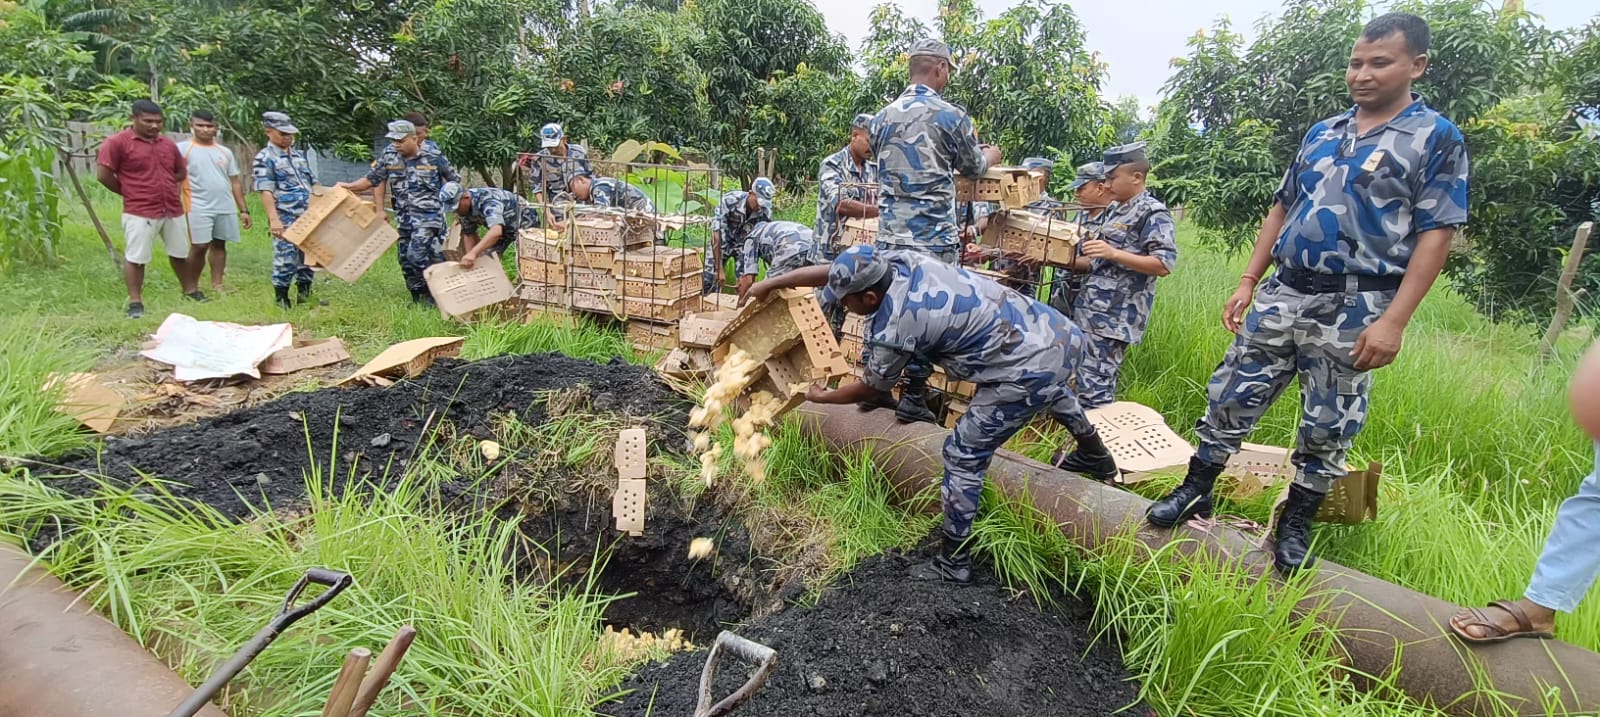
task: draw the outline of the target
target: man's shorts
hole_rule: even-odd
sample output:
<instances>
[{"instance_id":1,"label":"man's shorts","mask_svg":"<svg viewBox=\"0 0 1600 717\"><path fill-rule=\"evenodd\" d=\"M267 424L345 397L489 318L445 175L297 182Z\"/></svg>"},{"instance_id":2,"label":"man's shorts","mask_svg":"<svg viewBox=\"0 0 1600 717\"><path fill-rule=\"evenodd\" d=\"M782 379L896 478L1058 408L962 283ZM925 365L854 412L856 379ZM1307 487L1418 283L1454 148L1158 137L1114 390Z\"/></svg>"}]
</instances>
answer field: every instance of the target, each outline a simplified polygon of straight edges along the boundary
<instances>
[{"instance_id":1,"label":"man's shorts","mask_svg":"<svg viewBox=\"0 0 1600 717\"><path fill-rule=\"evenodd\" d=\"M190 247L186 217L151 219L125 213L120 216L125 242L125 258L129 263L143 265L149 264L152 258L154 245L158 237L164 245L166 255L171 258L187 259Z\"/></svg>"},{"instance_id":2,"label":"man's shorts","mask_svg":"<svg viewBox=\"0 0 1600 717\"><path fill-rule=\"evenodd\" d=\"M217 214L213 213L192 213L188 215L190 239L193 244L198 245L214 241L237 242L241 240L241 227L238 215L234 213Z\"/></svg>"}]
</instances>

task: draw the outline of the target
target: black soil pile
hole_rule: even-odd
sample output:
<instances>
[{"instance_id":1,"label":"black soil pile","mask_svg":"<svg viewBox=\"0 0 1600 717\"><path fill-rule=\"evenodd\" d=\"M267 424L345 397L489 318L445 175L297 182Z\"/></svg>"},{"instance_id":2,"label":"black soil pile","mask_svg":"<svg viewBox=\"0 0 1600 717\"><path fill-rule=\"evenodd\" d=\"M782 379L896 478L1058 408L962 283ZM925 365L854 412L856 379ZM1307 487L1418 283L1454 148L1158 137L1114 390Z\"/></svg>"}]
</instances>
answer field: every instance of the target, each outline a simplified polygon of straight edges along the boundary
<instances>
[{"instance_id":1,"label":"black soil pile","mask_svg":"<svg viewBox=\"0 0 1600 717\"><path fill-rule=\"evenodd\" d=\"M551 353L502 357L480 361L442 360L418 377L387 387L334 388L286 395L272 402L137 438L110 438L98 454L81 455L62 461L66 467L133 484L145 474L167 480L174 495L204 501L231 518L243 518L258 510L291 506L304 496L304 477L316 467L339 493L352 481L381 476L396 480L436 426L445 421L458 434L490 438L494 414L515 413L525 424L536 425L545 421L546 408L540 400L551 391L587 385L592 410L637 418L649 430L652 446L680 446L688 404L656 379L648 369L616 361L600 364ZM94 482L81 477L57 481L56 486L73 494L90 494L97 488Z\"/></svg>"},{"instance_id":2,"label":"black soil pile","mask_svg":"<svg viewBox=\"0 0 1600 717\"><path fill-rule=\"evenodd\" d=\"M796 607L752 621L738 633L775 649L779 665L764 688L735 712L742 717L840 717L916 715L920 717L1078 717L1145 713L1136 707L1138 689L1124 668L1117 648L1091 639L1089 607L1069 598L1041 612L1030 599L1016 600L983 569L971 586L911 580L908 573L924 557L889 554L872 558L830 588L814 608ZM618 704L600 706L599 713L621 717L694 714L705 650L677 654L669 661L647 667L623 685L635 691ZM719 700L743 683L750 672L733 657L722 658L713 694Z\"/></svg>"}]
</instances>

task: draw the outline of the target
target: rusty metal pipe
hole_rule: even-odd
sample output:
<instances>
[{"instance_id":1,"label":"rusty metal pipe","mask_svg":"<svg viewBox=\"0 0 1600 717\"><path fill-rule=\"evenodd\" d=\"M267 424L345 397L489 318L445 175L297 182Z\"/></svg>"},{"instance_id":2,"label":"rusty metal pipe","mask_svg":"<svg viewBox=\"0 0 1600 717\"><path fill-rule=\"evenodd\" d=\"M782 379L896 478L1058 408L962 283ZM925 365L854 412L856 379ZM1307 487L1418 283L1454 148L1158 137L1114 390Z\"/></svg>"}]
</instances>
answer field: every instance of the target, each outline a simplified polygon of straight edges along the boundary
<instances>
[{"instance_id":1,"label":"rusty metal pipe","mask_svg":"<svg viewBox=\"0 0 1600 717\"><path fill-rule=\"evenodd\" d=\"M83 598L38 566L32 566L30 556L0 539L0 717L163 717L191 693L192 687L111 622L92 609ZM201 717L226 717L222 711L209 704L198 713Z\"/></svg>"},{"instance_id":2,"label":"rusty metal pipe","mask_svg":"<svg viewBox=\"0 0 1600 717\"><path fill-rule=\"evenodd\" d=\"M1324 560L1314 575L1317 584L1300 609L1307 610L1321 600L1329 608L1316 613L1333 627L1354 668L1377 677L1394 673L1396 685L1412 698L1459 715L1494 714L1500 702L1524 715L1545 715L1544 692L1554 686L1568 712L1593 714L1600 709L1600 655L1559 640L1516 640L1470 649L1446 635L1445 621L1460 607ZM1176 539L1189 539L1181 548L1232 559L1259 575L1271 573L1271 557L1251 536L1221 525L1209 532L1155 529L1145 524L1142 516L1150 500L1003 450L997 453L987 475L991 484L1012 498L1027 500L1053 519L1073 543L1090 550L1136 527L1139 541L1156 548ZM898 424L889 410L862 412L855 407L804 403L797 411L805 430L841 450L868 447L903 501L940 482L943 470L941 452L947 431L928 424Z\"/></svg>"}]
</instances>

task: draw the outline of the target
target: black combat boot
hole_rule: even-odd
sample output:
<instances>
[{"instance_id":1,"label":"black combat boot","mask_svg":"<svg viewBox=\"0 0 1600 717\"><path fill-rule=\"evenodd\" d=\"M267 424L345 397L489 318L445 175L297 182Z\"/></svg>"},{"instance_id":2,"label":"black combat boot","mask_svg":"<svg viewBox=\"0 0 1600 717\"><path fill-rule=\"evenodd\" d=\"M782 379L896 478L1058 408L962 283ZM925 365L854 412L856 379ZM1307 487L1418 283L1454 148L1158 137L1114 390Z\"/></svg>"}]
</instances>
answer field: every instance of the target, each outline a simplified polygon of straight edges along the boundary
<instances>
[{"instance_id":1,"label":"black combat boot","mask_svg":"<svg viewBox=\"0 0 1600 717\"><path fill-rule=\"evenodd\" d=\"M297 284L297 304L303 306L312 302L312 284L309 282Z\"/></svg>"},{"instance_id":2,"label":"black combat boot","mask_svg":"<svg viewBox=\"0 0 1600 717\"><path fill-rule=\"evenodd\" d=\"M1099 481L1109 481L1117 478L1118 470L1114 460L1097 431L1092 431L1086 435L1074 437L1075 443L1074 449L1070 454L1063 450L1057 452L1052 461L1053 465L1064 470L1085 475Z\"/></svg>"},{"instance_id":3,"label":"black combat boot","mask_svg":"<svg viewBox=\"0 0 1600 717\"><path fill-rule=\"evenodd\" d=\"M1311 540L1311 526L1318 511L1326 496L1315 492L1298 484L1292 484L1277 525L1274 552L1274 565L1280 572L1289 573L1312 566L1316 560L1310 553Z\"/></svg>"},{"instance_id":4,"label":"black combat boot","mask_svg":"<svg viewBox=\"0 0 1600 717\"><path fill-rule=\"evenodd\" d=\"M436 305L431 293L426 289L420 290L412 290L411 292L413 303L418 305L431 307Z\"/></svg>"},{"instance_id":5,"label":"black combat boot","mask_svg":"<svg viewBox=\"0 0 1600 717\"><path fill-rule=\"evenodd\" d=\"M286 286L282 287L274 287L275 295L275 303L279 308L288 309L292 306L289 296L289 287Z\"/></svg>"},{"instance_id":6,"label":"black combat boot","mask_svg":"<svg viewBox=\"0 0 1600 717\"><path fill-rule=\"evenodd\" d=\"M941 549L939 555L912 570L913 579L928 581L941 580L964 585L971 583L973 564L970 552L965 545L965 540L951 536L941 529Z\"/></svg>"},{"instance_id":7,"label":"black combat boot","mask_svg":"<svg viewBox=\"0 0 1600 717\"><path fill-rule=\"evenodd\" d=\"M927 377L908 377L895 411L897 419L903 423L925 422L930 423L937 423L937 417L929 408L926 401L927 383Z\"/></svg>"},{"instance_id":8,"label":"black combat boot","mask_svg":"<svg viewBox=\"0 0 1600 717\"><path fill-rule=\"evenodd\" d=\"M1191 458L1187 474L1183 482L1169 494L1149 507L1146 514L1147 522L1160 528L1171 528L1197 516L1210 516L1213 507L1212 492L1216 481L1225 465L1211 464L1196 456Z\"/></svg>"},{"instance_id":9,"label":"black combat boot","mask_svg":"<svg viewBox=\"0 0 1600 717\"><path fill-rule=\"evenodd\" d=\"M898 403L891 392L883 391L875 391L869 397L858 404L858 409L863 412L881 408L897 409Z\"/></svg>"}]
</instances>

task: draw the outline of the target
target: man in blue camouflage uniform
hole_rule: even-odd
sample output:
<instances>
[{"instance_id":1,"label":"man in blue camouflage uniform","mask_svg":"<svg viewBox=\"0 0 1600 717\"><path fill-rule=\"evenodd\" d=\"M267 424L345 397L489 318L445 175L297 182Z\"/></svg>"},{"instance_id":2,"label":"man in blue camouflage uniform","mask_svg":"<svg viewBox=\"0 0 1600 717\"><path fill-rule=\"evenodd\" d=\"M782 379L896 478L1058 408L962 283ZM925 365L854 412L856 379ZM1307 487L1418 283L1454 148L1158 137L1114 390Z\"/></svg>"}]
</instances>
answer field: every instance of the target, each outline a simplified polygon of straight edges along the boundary
<instances>
[{"instance_id":1,"label":"man in blue camouflage uniform","mask_svg":"<svg viewBox=\"0 0 1600 717\"><path fill-rule=\"evenodd\" d=\"M963 243L956 210L956 173L969 178L981 177L990 165L1000 162L998 149L980 144L969 115L940 96L955 69L949 47L938 40L924 39L913 44L909 53L909 87L874 116L869 127L869 145L879 176L879 233L876 245L881 250L909 250L957 265ZM901 421L934 421L934 415L926 405L926 387L933 366L915 359L905 368L907 381L895 411Z\"/></svg>"},{"instance_id":2,"label":"man in blue camouflage uniform","mask_svg":"<svg viewBox=\"0 0 1600 717\"><path fill-rule=\"evenodd\" d=\"M1224 306L1223 325L1237 335L1208 384L1208 409L1195 430L1199 445L1182 485L1149 509L1147 521L1164 528L1210 512L1215 479L1269 406L1296 376L1301 381L1302 411L1292 462L1297 472L1276 528L1275 565L1286 572L1310 565L1310 525L1332 483L1346 474L1346 454L1367 418L1373 370L1391 363L1400 350L1405 328L1443 266L1456 228L1468 220L1468 158L1461 131L1410 90L1427 69L1430 32L1426 22L1412 14L1391 13L1369 21L1355 45L1345 75L1356 107L1312 126L1287 170L1239 286ZM1269 265L1277 270L1257 292L1256 286Z\"/></svg>"},{"instance_id":3,"label":"man in blue camouflage uniform","mask_svg":"<svg viewBox=\"0 0 1600 717\"><path fill-rule=\"evenodd\" d=\"M559 222L563 217L560 212L557 198L569 192L571 179L578 176L587 176L592 173L585 146L570 142L561 123L549 123L540 128L541 148L528 165L530 183L534 190L534 205L543 207L543 226L553 226L559 228Z\"/></svg>"},{"instance_id":4,"label":"man in blue camouflage uniform","mask_svg":"<svg viewBox=\"0 0 1600 717\"><path fill-rule=\"evenodd\" d=\"M430 123L422 113L413 111L403 114L401 119L412 123L421 146L426 151L442 154L442 150L437 143L429 138L431 131ZM374 203L381 208L385 205L385 187L381 185L373 187ZM390 197L390 208L398 212L399 207L397 201Z\"/></svg>"},{"instance_id":5,"label":"man in blue camouflage uniform","mask_svg":"<svg viewBox=\"0 0 1600 717\"><path fill-rule=\"evenodd\" d=\"M1078 168L1074 180L1069 187L1077 204L1081 207L1076 216L1075 221L1081 231L1079 236L1088 237L1097 235L1112 200L1107 184L1108 180L1103 162L1085 163ZM1049 304L1070 317L1074 316L1073 305L1082 287L1082 277L1092 269L1093 259L1077 255L1071 267L1056 267Z\"/></svg>"},{"instance_id":6,"label":"man in blue camouflage uniform","mask_svg":"<svg viewBox=\"0 0 1600 717\"><path fill-rule=\"evenodd\" d=\"M1170 273L1177 261L1175 226L1166 207L1145 189L1145 178L1149 168L1143 142L1107 149L1103 162L1113 202L1094 237L1087 237L1080 247L1081 256L1091 260L1090 269L1074 306L1073 319L1085 332L1088 344L1076 385L1086 409L1098 408L1114 401L1120 371L1128 346L1141 341L1152 310L1157 279Z\"/></svg>"},{"instance_id":7,"label":"man in blue camouflage uniform","mask_svg":"<svg viewBox=\"0 0 1600 717\"><path fill-rule=\"evenodd\" d=\"M868 114L859 114L852 121L848 146L822 160L818 176L819 197L816 219L816 236L822 243L823 257L830 259L842 249L842 225L845 218L877 218L879 214L876 204L878 191L877 164L871 160L868 134L873 116Z\"/></svg>"},{"instance_id":8,"label":"man in blue camouflage uniform","mask_svg":"<svg viewBox=\"0 0 1600 717\"><path fill-rule=\"evenodd\" d=\"M738 294L741 299L745 298L759 271L759 265L763 260L767 265L766 279L776 278L795 270L816 264L822 260L821 253L815 242L810 228L800 223L787 221L762 222L751 232L740 251L736 261L736 274L738 278Z\"/></svg>"},{"instance_id":9,"label":"man in blue camouflage uniform","mask_svg":"<svg viewBox=\"0 0 1600 717\"><path fill-rule=\"evenodd\" d=\"M447 211L457 214L465 249L459 262L465 268L472 269L477 259L486 254L497 257L518 240L520 232L537 230L539 220L537 207L511 191L492 187L463 188L459 182L447 182L439 193L440 204Z\"/></svg>"},{"instance_id":10,"label":"man in blue camouflage uniform","mask_svg":"<svg viewBox=\"0 0 1600 717\"><path fill-rule=\"evenodd\" d=\"M752 183L751 190L728 192L723 195L714 213L711 228L711 239L708 247L703 274L703 294L720 293L727 259L735 256L757 224L771 220L772 203L776 195L775 185L768 178L758 177Z\"/></svg>"},{"instance_id":11,"label":"man in blue camouflage uniform","mask_svg":"<svg viewBox=\"0 0 1600 717\"><path fill-rule=\"evenodd\" d=\"M1103 480L1116 476L1116 465L1067 383L1083 348L1083 334L1059 312L987 278L918 253L856 246L846 249L830 264L800 269L751 287L751 297L759 302L771 291L798 286L823 286L823 304L842 303L850 311L867 317L862 380L831 390L815 385L806 397L816 403L860 404L891 389L907 363L915 356L944 367L951 379L978 384L972 401L943 446L945 472L941 493L944 514L941 554L920 575L967 583L971 576L971 559L965 548L978 508L985 474L995 451L1035 416L1047 412L1077 438L1074 460L1093 467L1092 477Z\"/></svg>"},{"instance_id":12,"label":"man in blue camouflage uniform","mask_svg":"<svg viewBox=\"0 0 1600 717\"><path fill-rule=\"evenodd\" d=\"M281 308L290 308L289 289L292 282L297 285L298 300L303 305L310 300L314 273L305 263L302 250L282 237L284 231L303 215L308 208L311 192L317 181L304 153L293 146L298 129L286 114L279 112L265 112L262 117L268 143L255 155L252 165L253 191L259 191L273 243L273 266L271 277L276 303Z\"/></svg>"},{"instance_id":13,"label":"man in blue camouflage uniform","mask_svg":"<svg viewBox=\"0 0 1600 717\"><path fill-rule=\"evenodd\" d=\"M577 201L604 207L620 209L653 215L657 212L655 206L645 191L620 179L609 177L593 177L582 175L572 179L569 185L572 195Z\"/></svg>"},{"instance_id":14,"label":"man in blue camouflage uniform","mask_svg":"<svg viewBox=\"0 0 1600 717\"><path fill-rule=\"evenodd\" d=\"M417 136L415 127L410 121L398 120L389 123L387 137L391 143L374 163L368 175L354 182L339 185L359 193L375 186L385 186L396 204L399 236L397 251L405 282L414 302L429 305L434 303L424 278L424 269L444 260L445 207L440 203L440 192L446 182L460 182L460 176L443 155L425 148Z\"/></svg>"}]
</instances>

